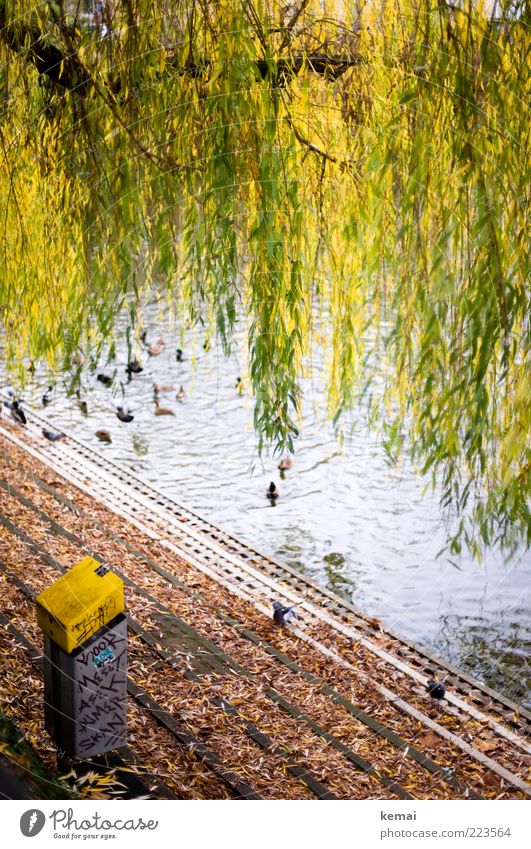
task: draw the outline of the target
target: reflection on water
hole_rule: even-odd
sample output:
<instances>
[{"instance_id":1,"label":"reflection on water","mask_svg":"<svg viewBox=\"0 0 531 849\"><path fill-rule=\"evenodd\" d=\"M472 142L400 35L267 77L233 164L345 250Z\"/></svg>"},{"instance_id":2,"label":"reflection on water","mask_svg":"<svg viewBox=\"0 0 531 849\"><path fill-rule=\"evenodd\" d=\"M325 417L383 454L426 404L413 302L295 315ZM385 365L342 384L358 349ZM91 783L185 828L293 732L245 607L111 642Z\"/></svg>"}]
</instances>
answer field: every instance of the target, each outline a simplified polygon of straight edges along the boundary
<instances>
[{"instance_id":1,"label":"reflection on water","mask_svg":"<svg viewBox=\"0 0 531 849\"><path fill-rule=\"evenodd\" d=\"M145 318L148 340L164 336L167 345L158 357L138 352L145 370L128 381L125 337L116 361L104 371L111 376L117 370L112 388L96 380L101 368L83 375L82 397L88 402L86 416L57 384L50 404L43 412L42 397L50 381L44 369L38 369L30 386L23 391L26 403L48 416L51 423L72 433L98 451L262 550L281 558L398 632L431 648L518 700L530 702L529 647L531 642L530 603L530 555L523 552L507 565L498 552L490 552L483 564L474 563L465 552L459 559L436 558L445 541L445 527L436 496L423 494L424 484L406 464L389 469L377 441L360 426L339 447L328 424L322 422L323 394L319 387L319 368L305 387L304 421L293 466L281 481L276 459L256 460L251 397L239 391L238 376L245 376L245 361L241 351L227 361L214 344L207 352L203 348L204 336L190 330L183 335L157 324L154 311L146 310ZM131 408L135 418L129 425L119 421L114 413L117 404ZM281 494L273 510L265 494L271 480L278 485ZM172 410L175 415L155 416L154 384L159 384L159 404ZM99 442L94 433L99 429L107 429L113 438L110 444ZM176 361L176 347L184 349L183 361ZM184 400L176 397L182 383L186 394Z\"/></svg>"}]
</instances>

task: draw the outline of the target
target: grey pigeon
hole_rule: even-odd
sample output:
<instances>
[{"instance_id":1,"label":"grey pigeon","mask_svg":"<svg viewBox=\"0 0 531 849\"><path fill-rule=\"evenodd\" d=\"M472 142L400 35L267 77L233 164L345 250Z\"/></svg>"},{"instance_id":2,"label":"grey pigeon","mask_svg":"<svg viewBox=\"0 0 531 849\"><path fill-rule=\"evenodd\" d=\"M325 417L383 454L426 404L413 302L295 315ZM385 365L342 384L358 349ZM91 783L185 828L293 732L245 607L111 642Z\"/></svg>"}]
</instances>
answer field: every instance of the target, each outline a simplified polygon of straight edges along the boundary
<instances>
[{"instance_id":1,"label":"grey pigeon","mask_svg":"<svg viewBox=\"0 0 531 849\"><path fill-rule=\"evenodd\" d=\"M120 421L127 423L132 422L135 416L128 411L126 411L123 407L119 406L117 408L116 414Z\"/></svg>"},{"instance_id":2,"label":"grey pigeon","mask_svg":"<svg viewBox=\"0 0 531 849\"><path fill-rule=\"evenodd\" d=\"M295 605L289 606L284 606L281 602L275 601L273 604L273 621L280 627L282 627L290 621L296 614L293 612Z\"/></svg>"},{"instance_id":3,"label":"grey pigeon","mask_svg":"<svg viewBox=\"0 0 531 849\"><path fill-rule=\"evenodd\" d=\"M45 438L52 442L56 442L61 440L63 438L63 434L56 432L43 428L42 433Z\"/></svg>"},{"instance_id":4,"label":"grey pigeon","mask_svg":"<svg viewBox=\"0 0 531 849\"><path fill-rule=\"evenodd\" d=\"M14 400L11 405L10 409L12 418L19 424L26 425L27 421L26 416L24 412L20 406L20 401Z\"/></svg>"},{"instance_id":5,"label":"grey pigeon","mask_svg":"<svg viewBox=\"0 0 531 849\"><path fill-rule=\"evenodd\" d=\"M432 679L429 679L427 683L426 689L431 698L435 700L440 700L444 699L446 690L443 684Z\"/></svg>"}]
</instances>

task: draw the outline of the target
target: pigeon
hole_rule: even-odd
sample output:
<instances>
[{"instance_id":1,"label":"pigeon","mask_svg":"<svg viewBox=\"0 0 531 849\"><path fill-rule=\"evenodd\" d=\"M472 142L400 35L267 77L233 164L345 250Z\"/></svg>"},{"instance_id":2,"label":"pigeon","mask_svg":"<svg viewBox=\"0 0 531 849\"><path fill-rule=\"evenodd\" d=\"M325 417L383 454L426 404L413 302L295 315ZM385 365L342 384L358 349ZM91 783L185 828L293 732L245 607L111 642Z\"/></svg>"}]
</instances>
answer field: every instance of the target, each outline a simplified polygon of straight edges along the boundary
<instances>
[{"instance_id":1,"label":"pigeon","mask_svg":"<svg viewBox=\"0 0 531 849\"><path fill-rule=\"evenodd\" d=\"M139 362L137 358L135 357L127 364L126 371L129 375L141 373L143 369Z\"/></svg>"},{"instance_id":2,"label":"pigeon","mask_svg":"<svg viewBox=\"0 0 531 849\"><path fill-rule=\"evenodd\" d=\"M266 493L266 497L270 500L274 505L280 494L274 482L271 482L268 489Z\"/></svg>"},{"instance_id":3,"label":"pigeon","mask_svg":"<svg viewBox=\"0 0 531 849\"><path fill-rule=\"evenodd\" d=\"M45 438L52 442L57 442L64 438L64 434L56 432L43 428L42 433Z\"/></svg>"},{"instance_id":4,"label":"pigeon","mask_svg":"<svg viewBox=\"0 0 531 849\"><path fill-rule=\"evenodd\" d=\"M426 690L431 698L438 701L444 699L446 690L443 684L432 679L428 679L427 684Z\"/></svg>"},{"instance_id":5,"label":"pigeon","mask_svg":"<svg viewBox=\"0 0 531 849\"><path fill-rule=\"evenodd\" d=\"M117 406L116 414L120 421L127 423L133 421L134 417L129 411L126 411L122 406Z\"/></svg>"},{"instance_id":6,"label":"pigeon","mask_svg":"<svg viewBox=\"0 0 531 849\"><path fill-rule=\"evenodd\" d=\"M179 348L177 348L176 351L176 361L178 362L182 362L183 360L183 350Z\"/></svg>"},{"instance_id":7,"label":"pigeon","mask_svg":"<svg viewBox=\"0 0 531 849\"><path fill-rule=\"evenodd\" d=\"M112 377L109 376L103 373L99 373L97 376L97 380L103 384L104 386L109 387L112 385Z\"/></svg>"},{"instance_id":8,"label":"pigeon","mask_svg":"<svg viewBox=\"0 0 531 849\"><path fill-rule=\"evenodd\" d=\"M273 619L276 625L282 627L286 624L296 615L293 611L295 606L284 606L281 602L275 601L273 604Z\"/></svg>"},{"instance_id":9,"label":"pigeon","mask_svg":"<svg viewBox=\"0 0 531 849\"><path fill-rule=\"evenodd\" d=\"M49 385L47 390L43 396L42 397L42 402L43 406L46 406L51 403L52 399L53 387L52 385Z\"/></svg>"},{"instance_id":10,"label":"pigeon","mask_svg":"<svg viewBox=\"0 0 531 849\"><path fill-rule=\"evenodd\" d=\"M19 424L26 425L27 421L26 416L24 412L20 406L20 401L14 400L10 406L11 415L14 420Z\"/></svg>"}]
</instances>

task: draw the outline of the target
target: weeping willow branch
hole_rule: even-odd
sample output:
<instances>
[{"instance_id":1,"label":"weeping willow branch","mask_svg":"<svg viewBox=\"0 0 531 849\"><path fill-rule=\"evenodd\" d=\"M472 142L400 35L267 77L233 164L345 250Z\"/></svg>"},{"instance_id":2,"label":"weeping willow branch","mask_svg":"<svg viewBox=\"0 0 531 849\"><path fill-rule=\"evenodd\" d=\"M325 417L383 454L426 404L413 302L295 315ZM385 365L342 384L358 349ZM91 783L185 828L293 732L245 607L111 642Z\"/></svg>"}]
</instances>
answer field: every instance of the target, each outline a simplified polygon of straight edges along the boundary
<instances>
[{"instance_id":1,"label":"weeping willow branch","mask_svg":"<svg viewBox=\"0 0 531 849\"><path fill-rule=\"evenodd\" d=\"M444 502L454 511L453 549L501 541L508 549L530 541L530 328L528 225L530 22L526 4L507 3L496 22L473 0L463 8L421 0L339 5L335 0L260 3L237 0L177 4L168 0L105 0L105 31L89 17L69 18L73 5L0 0L0 316L5 358L14 368L41 357L79 377L89 356L113 355L115 312L127 303L132 344L139 331L141 298L162 282L170 300L190 319L207 323L229 353L239 318L248 323L250 381L255 395L255 422L260 446L293 450L300 425L303 374L316 348L327 372L323 407L338 428L358 402L380 433L391 463L407 448L419 468L441 484Z\"/></svg>"}]
</instances>

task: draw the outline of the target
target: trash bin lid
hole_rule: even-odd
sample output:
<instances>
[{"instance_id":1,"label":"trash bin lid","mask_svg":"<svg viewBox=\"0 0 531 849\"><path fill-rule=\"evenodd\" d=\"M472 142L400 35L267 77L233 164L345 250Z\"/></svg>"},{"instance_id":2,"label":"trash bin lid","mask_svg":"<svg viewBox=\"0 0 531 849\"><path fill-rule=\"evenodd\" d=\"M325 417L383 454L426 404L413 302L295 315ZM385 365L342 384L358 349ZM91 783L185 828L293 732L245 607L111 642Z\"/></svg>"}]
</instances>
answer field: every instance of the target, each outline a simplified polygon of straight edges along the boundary
<instances>
[{"instance_id":1,"label":"trash bin lid","mask_svg":"<svg viewBox=\"0 0 531 849\"><path fill-rule=\"evenodd\" d=\"M40 628L57 644L68 653L87 642L93 634L123 611L125 606L123 581L94 558L87 556L36 597L37 621Z\"/></svg>"}]
</instances>

